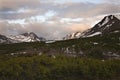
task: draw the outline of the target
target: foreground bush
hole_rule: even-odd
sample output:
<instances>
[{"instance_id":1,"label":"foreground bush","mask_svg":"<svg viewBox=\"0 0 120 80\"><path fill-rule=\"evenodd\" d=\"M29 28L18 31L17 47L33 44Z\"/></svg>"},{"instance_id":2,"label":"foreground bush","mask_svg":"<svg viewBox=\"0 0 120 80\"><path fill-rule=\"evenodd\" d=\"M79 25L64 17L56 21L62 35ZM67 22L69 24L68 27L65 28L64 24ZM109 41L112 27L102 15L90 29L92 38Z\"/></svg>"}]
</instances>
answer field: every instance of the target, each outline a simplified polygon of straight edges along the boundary
<instances>
[{"instance_id":1,"label":"foreground bush","mask_svg":"<svg viewBox=\"0 0 120 80\"><path fill-rule=\"evenodd\" d=\"M107 60L103 61L94 59L82 58L67 57L63 56L58 56L55 58L50 57L43 55L41 56L23 57L24 56L18 57L0 56L0 80L120 80L120 60Z\"/></svg>"}]
</instances>

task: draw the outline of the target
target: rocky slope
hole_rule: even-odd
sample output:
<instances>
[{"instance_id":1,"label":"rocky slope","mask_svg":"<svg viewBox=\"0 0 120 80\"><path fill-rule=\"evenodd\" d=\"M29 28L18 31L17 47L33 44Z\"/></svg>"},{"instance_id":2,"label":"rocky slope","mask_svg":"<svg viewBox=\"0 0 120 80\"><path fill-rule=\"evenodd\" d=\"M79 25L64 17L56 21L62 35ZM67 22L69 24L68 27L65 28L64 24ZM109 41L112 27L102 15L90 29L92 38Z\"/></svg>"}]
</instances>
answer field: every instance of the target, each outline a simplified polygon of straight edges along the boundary
<instances>
[{"instance_id":1,"label":"rocky slope","mask_svg":"<svg viewBox=\"0 0 120 80\"><path fill-rule=\"evenodd\" d=\"M4 35L0 35L0 43L11 43L11 40L5 36Z\"/></svg>"},{"instance_id":2,"label":"rocky slope","mask_svg":"<svg viewBox=\"0 0 120 80\"><path fill-rule=\"evenodd\" d=\"M38 37L35 33L31 32L26 32L28 33L25 33L17 35L9 35L11 36L0 35L0 43L8 44L11 43L15 43L28 42L33 42L42 41L46 41L46 39L42 37Z\"/></svg>"},{"instance_id":3,"label":"rocky slope","mask_svg":"<svg viewBox=\"0 0 120 80\"><path fill-rule=\"evenodd\" d=\"M26 32L28 33L24 33L19 35L13 36L14 35L8 36L8 37L13 40L15 40L19 42L31 42L42 41L46 40L43 38L39 38L35 33L31 32Z\"/></svg>"},{"instance_id":4,"label":"rocky slope","mask_svg":"<svg viewBox=\"0 0 120 80\"><path fill-rule=\"evenodd\" d=\"M111 33L115 33L120 32L120 21L119 16L109 15L110 16L105 16L103 20L102 20L98 23L92 28L84 32L79 36L81 37L90 37L98 35L102 35Z\"/></svg>"}]
</instances>

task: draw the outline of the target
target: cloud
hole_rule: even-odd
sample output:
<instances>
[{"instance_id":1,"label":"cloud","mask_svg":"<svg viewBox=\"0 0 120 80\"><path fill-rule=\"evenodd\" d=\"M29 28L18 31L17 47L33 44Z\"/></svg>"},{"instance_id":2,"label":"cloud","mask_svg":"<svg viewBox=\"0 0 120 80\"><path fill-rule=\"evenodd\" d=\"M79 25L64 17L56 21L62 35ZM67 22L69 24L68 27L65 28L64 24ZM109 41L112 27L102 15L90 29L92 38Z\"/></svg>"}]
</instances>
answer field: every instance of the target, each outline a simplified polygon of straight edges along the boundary
<instances>
[{"instance_id":1,"label":"cloud","mask_svg":"<svg viewBox=\"0 0 120 80\"><path fill-rule=\"evenodd\" d=\"M109 3L116 4L120 4L120 1L118 0L104 0L104 2Z\"/></svg>"},{"instance_id":2,"label":"cloud","mask_svg":"<svg viewBox=\"0 0 120 80\"><path fill-rule=\"evenodd\" d=\"M63 18L59 21L62 23L69 23L67 24L74 23L80 23L80 21L84 20L81 18L74 18L76 19L68 18Z\"/></svg>"},{"instance_id":3,"label":"cloud","mask_svg":"<svg viewBox=\"0 0 120 80\"><path fill-rule=\"evenodd\" d=\"M98 15L109 14L116 13L120 12L120 5L119 7L120 3L118 4L111 4L103 3L99 4L87 3L74 3L70 5L69 5L66 7L59 10L57 11L60 13L59 16L64 17L69 17L73 18L84 17L84 18L89 17L100 16Z\"/></svg>"},{"instance_id":4,"label":"cloud","mask_svg":"<svg viewBox=\"0 0 120 80\"><path fill-rule=\"evenodd\" d=\"M0 34L7 35L16 34L21 33L25 31L23 27L22 28L20 24L10 24L6 21L0 21L0 27L1 25L0 30Z\"/></svg>"},{"instance_id":5,"label":"cloud","mask_svg":"<svg viewBox=\"0 0 120 80\"><path fill-rule=\"evenodd\" d=\"M88 29L89 27L89 25L85 24L72 24L70 27L71 31L75 32L79 31L82 32Z\"/></svg>"},{"instance_id":6,"label":"cloud","mask_svg":"<svg viewBox=\"0 0 120 80\"><path fill-rule=\"evenodd\" d=\"M97 4L88 2L77 2L77 3L73 1L70 2L66 1L61 1L65 3L60 4L54 3L58 1L56 0L52 1L52 0L47 1L43 0L8 0L10 1L6 0L1 0L0 3L0 18L5 19L18 19L18 18L20 19L32 17L38 15L44 15L46 12L51 11L58 13L57 17L58 16L62 18L77 18L86 17L84 18L88 17L100 15L113 13L120 12L120 2L115 0L110 0L108 3L108 0L105 0L104 3Z\"/></svg>"},{"instance_id":7,"label":"cloud","mask_svg":"<svg viewBox=\"0 0 120 80\"><path fill-rule=\"evenodd\" d=\"M86 15L92 16L96 16L108 14L119 13L120 11L120 6L119 5L109 4L100 4L98 5L91 10L92 11L88 11L87 10Z\"/></svg>"},{"instance_id":8,"label":"cloud","mask_svg":"<svg viewBox=\"0 0 120 80\"><path fill-rule=\"evenodd\" d=\"M71 24L67 25L69 24L59 23L54 21L53 23L46 23L48 22L44 23L40 23L36 22L27 24L23 24L21 25L18 23L12 23L12 24L5 21L4 22L0 22L0 23L2 27L0 27L0 34L9 35L13 35L20 34L26 32L35 32L38 36L47 38L48 39L60 39L66 35L73 32L78 31L82 31L88 28L83 24L84 25L80 24L75 23L77 24ZM22 27L23 26L25 27Z\"/></svg>"},{"instance_id":9,"label":"cloud","mask_svg":"<svg viewBox=\"0 0 120 80\"><path fill-rule=\"evenodd\" d=\"M99 21L106 15L110 14L119 13L120 11L120 1L116 0L102 0L101 2L96 0L97 1L83 0L84 1L76 0L70 0L72 1L64 0L61 1L57 0L0 0L0 34L4 34L6 35L13 34L17 34L22 33L28 31L34 32L38 34L39 36L44 37L48 39L58 39L63 37L69 33L75 32L77 31L81 31L81 32L91 27ZM99 2L101 3L98 3Z\"/></svg>"},{"instance_id":10,"label":"cloud","mask_svg":"<svg viewBox=\"0 0 120 80\"><path fill-rule=\"evenodd\" d=\"M19 9L21 7L34 7L38 6L40 2L38 1L40 0L0 0L0 4L1 8L7 8L11 9L9 8L14 9Z\"/></svg>"},{"instance_id":11,"label":"cloud","mask_svg":"<svg viewBox=\"0 0 120 80\"><path fill-rule=\"evenodd\" d=\"M52 9L52 5L49 4L51 3L41 3L40 0L0 0L0 18L3 19L18 19L19 18L20 19L27 18L38 15L42 15L46 13L49 9L47 9L51 7Z\"/></svg>"}]
</instances>

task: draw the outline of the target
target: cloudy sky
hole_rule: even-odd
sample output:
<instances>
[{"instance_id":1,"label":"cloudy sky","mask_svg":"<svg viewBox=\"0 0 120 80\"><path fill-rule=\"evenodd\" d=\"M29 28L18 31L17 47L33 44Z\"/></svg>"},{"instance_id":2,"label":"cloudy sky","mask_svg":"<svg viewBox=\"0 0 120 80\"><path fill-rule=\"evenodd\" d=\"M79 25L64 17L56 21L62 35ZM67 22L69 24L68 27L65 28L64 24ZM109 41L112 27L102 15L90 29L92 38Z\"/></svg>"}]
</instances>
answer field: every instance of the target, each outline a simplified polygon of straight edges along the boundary
<instances>
[{"instance_id":1,"label":"cloudy sky","mask_svg":"<svg viewBox=\"0 0 120 80\"><path fill-rule=\"evenodd\" d=\"M120 0L0 0L0 34L7 35L15 35L20 34L26 32L34 32L39 36L44 37L48 39L59 39L67 35L68 34L78 31L82 32L85 30L90 28L99 21L105 16L111 14L113 14L120 13Z\"/></svg>"}]
</instances>

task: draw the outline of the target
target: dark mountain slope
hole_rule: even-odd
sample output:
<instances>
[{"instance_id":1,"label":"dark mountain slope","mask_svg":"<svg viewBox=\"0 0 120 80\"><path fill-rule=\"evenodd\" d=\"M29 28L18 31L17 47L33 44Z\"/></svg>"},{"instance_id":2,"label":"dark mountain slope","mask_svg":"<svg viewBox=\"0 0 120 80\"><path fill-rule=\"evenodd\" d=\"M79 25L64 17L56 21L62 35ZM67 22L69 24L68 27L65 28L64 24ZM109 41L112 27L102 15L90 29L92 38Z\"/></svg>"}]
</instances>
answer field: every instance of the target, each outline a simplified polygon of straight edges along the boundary
<instances>
[{"instance_id":1,"label":"dark mountain slope","mask_svg":"<svg viewBox=\"0 0 120 80\"><path fill-rule=\"evenodd\" d=\"M114 15L110 15L105 17L103 17L105 18L98 23L92 28L82 33L81 37L91 37L97 35L105 35L111 33L115 33L120 32L120 20L116 17Z\"/></svg>"}]
</instances>

